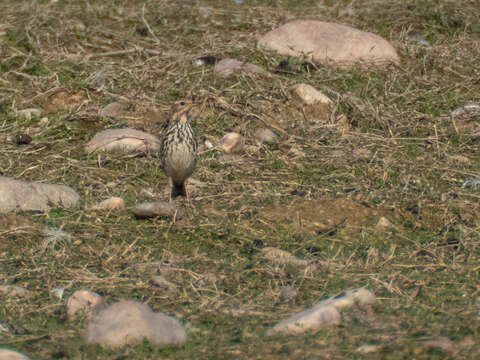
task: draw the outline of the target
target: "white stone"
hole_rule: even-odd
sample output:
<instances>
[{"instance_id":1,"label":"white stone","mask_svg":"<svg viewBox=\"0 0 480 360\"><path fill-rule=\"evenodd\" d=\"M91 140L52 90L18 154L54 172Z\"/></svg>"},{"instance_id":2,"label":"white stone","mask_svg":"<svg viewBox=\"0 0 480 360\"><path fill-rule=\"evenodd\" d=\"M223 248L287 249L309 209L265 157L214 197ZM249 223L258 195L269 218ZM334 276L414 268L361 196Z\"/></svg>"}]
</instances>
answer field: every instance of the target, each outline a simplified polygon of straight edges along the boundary
<instances>
[{"instance_id":1,"label":"white stone","mask_svg":"<svg viewBox=\"0 0 480 360\"><path fill-rule=\"evenodd\" d=\"M145 304L139 302L123 300L113 304L99 313L91 320L87 326L85 334L85 341L90 344L97 343L105 346L116 347L120 347L129 344L134 344L142 342L144 338L148 339L152 344L160 346L177 345L181 345L185 343L186 339L186 333L184 329L177 320L162 313L155 313Z\"/></svg>"},{"instance_id":2,"label":"white stone","mask_svg":"<svg viewBox=\"0 0 480 360\"><path fill-rule=\"evenodd\" d=\"M68 299L66 303L67 314L67 318L71 321L80 316L84 316L89 320L93 315L101 310L105 307L105 301L103 297L95 292L83 289L74 292Z\"/></svg>"},{"instance_id":3,"label":"white stone","mask_svg":"<svg viewBox=\"0 0 480 360\"><path fill-rule=\"evenodd\" d=\"M32 182L29 183L6 177L0 176L0 213L4 213L15 210L32 211L47 211L53 207L58 207L69 208L76 207L79 203L80 197L74 190L69 187L62 185L47 184Z\"/></svg>"},{"instance_id":4,"label":"white stone","mask_svg":"<svg viewBox=\"0 0 480 360\"><path fill-rule=\"evenodd\" d=\"M277 333L299 334L309 330L316 330L322 327L340 324L341 318L339 311L333 306L315 306L290 317L280 322L267 332L267 335L273 335Z\"/></svg>"},{"instance_id":5,"label":"white stone","mask_svg":"<svg viewBox=\"0 0 480 360\"><path fill-rule=\"evenodd\" d=\"M291 285L282 287L280 293L280 301L287 301L296 297L297 295L297 290L295 286Z\"/></svg>"},{"instance_id":6,"label":"white stone","mask_svg":"<svg viewBox=\"0 0 480 360\"><path fill-rule=\"evenodd\" d=\"M259 46L272 50L284 55L293 56L305 56L321 63L332 64L343 67L349 67L357 64L382 66L389 64L399 64L400 60L396 50L383 38L375 34L358 30L351 27L339 24L312 20L294 20L271 31L260 38L258 42Z\"/></svg>"},{"instance_id":7,"label":"white stone","mask_svg":"<svg viewBox=\"0 0 480 360\"><path fill-rule=\"evenodd\" d=\"M291 90L304 104L309 105L320 103L329 105L333 105L333 103L330 98L329 98L320 91L308 84L301 83L296 85L292 86Z\"/></svg>"},{"instance_id":8,"label":"white stone","mask_svg":"<svg viewBox=\"0 0 480 360\"><path fill-rule=\"evenodd\" d=\"M111 152L115 151L119 151L127 153L134 153L138 152L149 153L147 152L157 153L160 149L160 140L156 137L148 133L133 129L126 128L124 129L110 129L104 130L96 134L92 140L85 145L85 151L88 153L99 151L107 151Z\"/></svg>"}]
</instances>

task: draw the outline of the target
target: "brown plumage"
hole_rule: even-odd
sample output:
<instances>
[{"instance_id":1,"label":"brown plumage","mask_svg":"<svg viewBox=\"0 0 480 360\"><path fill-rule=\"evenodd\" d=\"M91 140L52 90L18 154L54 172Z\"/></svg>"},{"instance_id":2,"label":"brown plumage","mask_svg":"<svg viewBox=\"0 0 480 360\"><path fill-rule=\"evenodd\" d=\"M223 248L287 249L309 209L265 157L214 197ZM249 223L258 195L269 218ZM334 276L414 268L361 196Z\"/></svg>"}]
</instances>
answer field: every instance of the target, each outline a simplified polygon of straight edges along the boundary
<instances>
[{"instance_id":1,"label":"brown plumage","mask_svg":"<svg viewBox=\"0 0 480 360\"><path fill-rule=\"evenodd\" d=\"M197 141L194 133L190 125L190 121L196 118L199 113L199 107L187 100L176 101L173 107L167 122L164 126L162 137L162 142L161 157L164 170L169 179L171 188L170 201L177 196L182 195L188 198L188 194L185 183L194 171L196 164Z\"/></svg>"}]
</instances>

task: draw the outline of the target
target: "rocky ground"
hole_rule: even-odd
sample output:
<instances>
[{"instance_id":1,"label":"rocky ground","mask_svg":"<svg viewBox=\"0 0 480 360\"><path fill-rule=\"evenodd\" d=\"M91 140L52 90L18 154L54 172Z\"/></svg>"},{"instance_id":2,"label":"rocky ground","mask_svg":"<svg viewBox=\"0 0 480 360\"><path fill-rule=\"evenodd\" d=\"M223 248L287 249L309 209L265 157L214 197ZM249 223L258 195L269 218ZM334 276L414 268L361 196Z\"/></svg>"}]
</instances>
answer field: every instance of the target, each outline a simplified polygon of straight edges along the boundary
<instances>
[{"instance_id":1,"label":"rocky ground","mask_svg":"<svg viewBox=\"0 0 480 360\"><path fill-rule=\"evenodd\" d=\"M0 295L0 359L239 358L286 359L399 358L475 358L479 356L479 237L480 33L477 3L465 0L455 2L379 1L212 1L3 1L0 5ZM199 141L198 166L188 184L191 200L180 199L169 205L167 182L158 157L160 131L172 104L180 98L194 98L204 111L193 125Z\"/></svg>"}]
</instances>

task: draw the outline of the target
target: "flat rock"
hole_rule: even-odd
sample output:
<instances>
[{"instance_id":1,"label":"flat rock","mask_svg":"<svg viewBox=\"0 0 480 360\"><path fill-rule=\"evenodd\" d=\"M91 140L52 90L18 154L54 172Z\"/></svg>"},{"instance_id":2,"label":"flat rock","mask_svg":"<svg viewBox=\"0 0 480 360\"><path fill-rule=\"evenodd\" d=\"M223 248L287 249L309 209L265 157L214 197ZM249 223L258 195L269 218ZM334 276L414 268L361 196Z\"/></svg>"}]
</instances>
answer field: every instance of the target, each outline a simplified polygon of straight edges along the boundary
<instances>
[{"instance_id":1,"label":"flat rock","mask_svg":"<svg viewBox=\"0 0 480 360\"><path fill-rule=\"evenodd\" d=\"M330 105L334 105L333 104L332 100L325 95L320 91L308 84L301 83L295 85L291 87L291 92L305 104L308 105L313 105L318 103Z\"/></svg>"},{"instance_id":2,"label":"flat rock","mask_svg":"<svg viewBox=\"0 0 480 360\"><path fill-rule=\"evenodd\" d=\"M3 348L5 349L0 349L0 360L29 360L29 358L22 354L14 350L7 349Z\"/></svg>"},{"instance_id":3,"label":"flat rock","mask_svg":"<svg viewBox=\"0 0 480 360\"><path fill-rule=\"evenodd\" d=\"M108 104L99 111L99 116L106 118L109 118L118 119L123 117L127 109L129 108L130 104L129 104L125 102L113 102L109 104Z\"/></svg>"},{"instance_id":4,"label":"flat rock","mask_svg":"<svg viewBox=\"0 0 480 360\"><path fill-rule=\"evenodd\" d=\"M273 335L278 333L299 334L309 330L316 330L322 327L332 325L338 325L341 321L341 316L339 311L333 306L317 306L305 310L286 319L280 322L267 332L267 335Z\"/></svg>"},{"instance_id":5,"label":"flat rock","mask_svg":"<svg viewBox=\"0 0 480 360\"><path fill-rule=\"evenodd\" d=\"M148 133L133 129L127 128L122 129L108 129L97 133L90 142L85 145L85 151L88 153L99 151L104 151L111 152L118 151L128 153L157 153L160 149L160 140L156 137Z\"/></svg>"},{"instance_id":6,"label":"flat rock","mask_svg":"<svg viewBox=\"0 0 480 360\"><path fill-rule=\"evenodd\" d=\"M271 31L260 38L257 44L261 47L278 52L279 54L291 56L307 56L317 62L329 65L330 64L342 67L350 67L355 65L380 66L391 64L399 64L400 60L396 51L392 45L380 36L340 24L310 20L294 20Z\"/></svg>"},{"instance_id":7,"label":"flat rock","mask_svg":"<svg viewBox=\"0 0 480 360\"><path fill-rule=\"evenodd\" d=\"M151 343L159 346L180 345L185 344L186 338L186 332L179 322L175 319L164 314L154 312L145 304L139 302L123 300L113 304L100 312L88 323L85 334L85 341L90 344L95 343L106 346L115 347L119 347L129 344L134 344L141 343L145 337Z\"/></svg>"},{"instance_id":8,"label":"flat rock","mask_svg":"<svg viewBox=\"0 0 480 360\"><path fill-rule=\"evenodd\" d=\"M17 297L21 297L25 298L30 296L31 292L28 290L22 287L13 285L0 285L0 296Z\"/></svg>"},{"instance_id":9,"label":"flat rock","mask_svg":"<svg viewBox=\"0 0 480 360\"><path fill-rule=\"evenodd\" d=\"M103 297L97 293L89 290L82 289L74 292L68 299L66 303L67 315L68 320L73 320L80 316L85 316L88 320L95 314L101 310L105 308L105 301Z\"/></svg>"},{"instance_id":10,"label":"flat rock","mask_svg":"<svg viewBox=\"0 0 480 360\"><path fill-rule=\"evenodd\" d=\"M216 64L214 68L214 72L219 76L223 77L227 77L233 74L250 73L260 73L264 72L263 68L254 64L248 63L249 62L244 62L234 59L227 58L221 60Z\"/></svg>"},{"instance_id":11,"label":"flat rock","mask_svg":"<svg viewBox=\"0 0 480 360\"><path fill-rule=\"evenodd\" d=\"M147 202L141 203L135 206L132 210L134 214L137 218L165 217L174 217L178 220L182 218L182 209L178 208L172 203L161 201L157 201L155 202Z\"/></svg>"},{"instance_id":12,"label":"flat rock","mask_svg":"<svg viewBox=\"0 0 480 360\"><path fill-rule=\"evenodd\" d=\"M25 182L6 177L0 176L0 213L4 213L16 210L29 211L47 211L52 208L59 207L66 208L70 208L78 206L80 198L78 194L71 188L67 186L32 182Z\"/></svg>"}]
</instances>

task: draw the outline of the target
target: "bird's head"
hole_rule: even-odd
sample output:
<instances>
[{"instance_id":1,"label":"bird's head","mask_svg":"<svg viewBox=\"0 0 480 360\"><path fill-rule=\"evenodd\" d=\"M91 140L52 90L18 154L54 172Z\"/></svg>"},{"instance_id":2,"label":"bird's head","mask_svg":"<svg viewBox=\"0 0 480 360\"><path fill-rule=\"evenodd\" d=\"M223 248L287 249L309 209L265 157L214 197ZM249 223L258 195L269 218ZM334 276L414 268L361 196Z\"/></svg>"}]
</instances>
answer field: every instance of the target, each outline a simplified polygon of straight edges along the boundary
<instances>
[{"instance_id":1,"label":"bird's head","mask_svg":"<svg viewBox=\"0 0 480 360\"><path fill-rule=\"evenodd\" d=\"M187 99L178 100L173 106L170 117L173 120L180 123L188 123L193 120L196 120L201 113L202 107L194 102L193 100Z\"/></svg>"}]
</instances>

